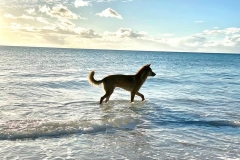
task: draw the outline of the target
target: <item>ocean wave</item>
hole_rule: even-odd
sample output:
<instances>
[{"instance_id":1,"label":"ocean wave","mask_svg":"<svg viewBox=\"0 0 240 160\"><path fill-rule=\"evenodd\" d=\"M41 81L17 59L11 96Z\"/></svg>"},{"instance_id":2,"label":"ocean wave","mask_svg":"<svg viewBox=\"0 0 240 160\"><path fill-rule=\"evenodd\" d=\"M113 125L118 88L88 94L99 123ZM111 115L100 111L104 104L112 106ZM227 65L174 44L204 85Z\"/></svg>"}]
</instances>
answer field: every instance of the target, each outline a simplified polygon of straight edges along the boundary
<instances>
[{"instance_id":1,"label":"ocean wave","mask_svg":"<svg viewBox=\"0 0 240 160\"><path fill-rule=\"evenodd\" d=\"M210 126L217 127L231 127L236 128L240 127L240 121L236 121L220 120L210 120L212 121L197 120L193 121L195 120L186 121L188 120L184 121L166 121L154 122L157 123L159 125L194 125L201 126L212 127Z\"/></svg>"},{"instance_id":2,"label":"ocean wave","mask_svg":"<svg viewBox=\"0 0 240 160\"><path fill-rule=\"evenodd\" d=\"M221 121L206 121L207 124L213 126L219 127L224 126L232 127L237 128L235 127L240 127L240 122L238 121L227 121L221 120L223 121L219 120Z\"/></svg>"},{"instance_id":3,"label":"ocean wave","mask_svg":"<svg viewBox=\"0 0 240 160\"><path fill-rule=\"evenodd\" d=\"M0 140L9 140L34 139L43 137L46 138L55 138L60 137L65 135L78 134L89 134L93 133L104 132L111 128L123 130L127 129L131 130L135 128L139 121L130 117L123 117L115 118L105 117L104 119L94 120L87 120L65 121L60 121L38 120L14 120L6 122L0 124Z\"/></svg>"}]
</instances>

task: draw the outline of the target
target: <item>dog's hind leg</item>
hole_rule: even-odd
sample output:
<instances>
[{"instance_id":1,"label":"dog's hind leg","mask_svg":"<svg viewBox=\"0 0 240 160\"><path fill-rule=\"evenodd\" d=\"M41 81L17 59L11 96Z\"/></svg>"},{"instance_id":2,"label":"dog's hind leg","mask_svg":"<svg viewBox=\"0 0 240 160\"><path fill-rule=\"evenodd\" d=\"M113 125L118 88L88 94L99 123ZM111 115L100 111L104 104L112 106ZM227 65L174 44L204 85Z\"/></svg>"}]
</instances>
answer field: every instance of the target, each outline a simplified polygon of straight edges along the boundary
<instances>
[{"instance_id":1,"label":"dog's hind leg","mask_svg":"<svg viewBox=\"0 0 240 160\"><path fill-rule=\"evenodd\" d=\"M106 94L105 95L101 97L100 102L101 105L103 101L106 97L105 103L106 101L107 103L110 97L113 92L114 91L110 92L106 92Z\"/></svg>"},{"instance_id":2,"label":"dog's hind leg","mask_svg":"<svg viewBox=\"0 0 240 160\"><path fill-rule=\"evenodd\" d=\"M100 98L100 104L102 104L102 102L107 96L108 98L108 94L106 93L105 95Z\"/></svg>"},{"instance_id":3,"label":"dog's hind leg","mask_svg":"<svg viewBox=\"0 0 240 160\"><path fill-rule=\"evenodd\" d=\"M110 97L112 94L114 90L115 89L111 89L109 92L109 96L107 97L106 98L105 103L107 103L109 101Z\"/></svg>"},{"instance_id":4,"label":"dog's hind leg","mask_svg":"<svg viewBox=\"0 0 240 160\"><path fill-rule=\"evenodd\" d=\"M142 98L142 101L146 100L144 99L144 95L139 92L138 92L135 94L139 96Z\"/></svg>"},{"instance_id":5,"label":"dog's hind leg","mask_svg":"<svg viewBox=\"0 0 240 160\"><path fill-rule=\"evenodd\" d=\"M109 99L114 90L114 88L108 88L104 87L104 89L106 92L107 93L103 96L102 96L100 100L100 104L102 104L103 100L106 98L105 102L108 102Z\"/></svg>"}]
</instances>

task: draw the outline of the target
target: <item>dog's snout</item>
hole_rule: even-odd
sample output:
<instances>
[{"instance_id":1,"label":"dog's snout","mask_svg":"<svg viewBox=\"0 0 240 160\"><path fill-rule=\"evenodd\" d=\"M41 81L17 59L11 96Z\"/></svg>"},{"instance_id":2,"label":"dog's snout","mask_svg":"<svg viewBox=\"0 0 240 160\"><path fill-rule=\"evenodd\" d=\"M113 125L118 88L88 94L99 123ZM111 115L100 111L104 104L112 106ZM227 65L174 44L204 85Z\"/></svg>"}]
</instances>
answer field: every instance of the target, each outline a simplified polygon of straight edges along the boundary
<instances>
[{"instance_id":1,"label":"dog's snout","mask_svg":"<svg viewBox=\"0 0 240 160\"><path fill-rule=\"evenodd\" d=\"M153 71L152 74L152 76L155 76L156 75Z\"/></svg>"}]
</instances>

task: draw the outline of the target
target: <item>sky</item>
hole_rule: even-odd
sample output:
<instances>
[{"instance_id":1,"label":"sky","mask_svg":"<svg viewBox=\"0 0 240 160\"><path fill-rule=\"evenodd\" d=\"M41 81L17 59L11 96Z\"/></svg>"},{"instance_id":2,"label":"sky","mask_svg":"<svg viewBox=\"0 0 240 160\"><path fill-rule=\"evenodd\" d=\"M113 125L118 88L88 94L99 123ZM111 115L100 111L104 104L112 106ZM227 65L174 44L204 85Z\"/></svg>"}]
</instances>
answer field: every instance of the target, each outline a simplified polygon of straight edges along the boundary
<instances>
[{"instance_id":1,"label":"sky","mask_svg":"<svg viewBox=\"0 0 240 160\"><path fill-rule=\"evenodd\" d=\"M0 0L0 45L21 46L51 47L70 48L101 49L128 50L167 51L190 52L204 52L227 53L240 53L240 0L138 0Z\"/></svg>"}]
</instances>

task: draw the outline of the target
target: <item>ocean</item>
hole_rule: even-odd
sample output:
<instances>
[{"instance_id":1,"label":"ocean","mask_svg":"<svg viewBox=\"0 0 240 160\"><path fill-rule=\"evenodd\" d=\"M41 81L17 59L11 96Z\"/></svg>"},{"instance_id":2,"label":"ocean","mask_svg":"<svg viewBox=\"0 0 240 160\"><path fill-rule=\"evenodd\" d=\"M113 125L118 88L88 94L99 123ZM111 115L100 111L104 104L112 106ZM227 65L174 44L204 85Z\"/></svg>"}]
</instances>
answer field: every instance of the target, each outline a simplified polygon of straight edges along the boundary
<instances>
[{"instance_id":1,"label":"ocean","mask_svg":"<svg viewBox=\"0 0 240 160\"><path fill-rule=\"evenodd\" d=\"M103 50L45 48L0 46L0 159L31 160L35 159L54 160L116 159L120 160L183 159L240 159L240 54L186 53L164 52ZM99 80L110 74L134 74L144 65L149 63L156 74L155 78L150 76L139 91L145 96L146 101L142 102L140 97L136 96L134 103L130 103L130 93L117 88L112 95L109 102L99 105L99 101L104 92L101 86L97 87L91 86L86 79L91 70L95 70L95 78Z\"/></svg>"}]
</instances>

